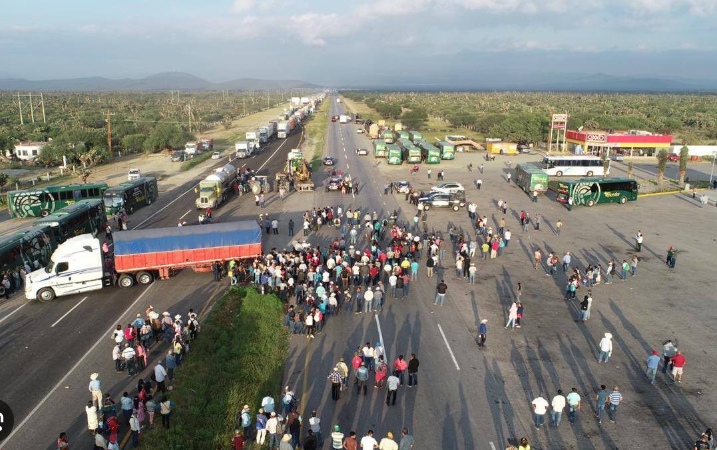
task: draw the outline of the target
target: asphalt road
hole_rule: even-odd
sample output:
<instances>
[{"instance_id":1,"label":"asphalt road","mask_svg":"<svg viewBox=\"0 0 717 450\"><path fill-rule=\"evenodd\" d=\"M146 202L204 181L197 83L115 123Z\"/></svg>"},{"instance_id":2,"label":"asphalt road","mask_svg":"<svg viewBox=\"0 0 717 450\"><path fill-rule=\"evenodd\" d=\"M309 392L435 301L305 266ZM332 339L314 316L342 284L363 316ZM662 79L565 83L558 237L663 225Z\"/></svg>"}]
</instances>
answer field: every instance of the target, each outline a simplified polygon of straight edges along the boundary
<instances>
[{"instance_id":1,"label":"asphalt road","mask_svg":"<svg viewBox=\"0 0 717 450\"><path fill-rule=\"evenodd\" d=\"M450 282L446 305L438 308L432 305L439 277L430 279L425 276L424 257L421 262L419 281L412 283L408 300L388 299L381 313L343 314L330 319L325 331L312 340L299 336L292 336L290 355L285 371L285 383L294 387L300 398L305 419L313 409L318 411L326 437L334 424L340 425L346 434L352 429L362 436L372 428L378 441L390 430L398 437L402 428L407 426L421 448L456 449L460 448L489 449L498 442L493 422L483 418L492 392L476 382L486 363L476 348L474 338L458 312L454 309ZM360 207L363 213L377 211L381 216L398 209L404 222L412 219L415 210L396 196L383 194L384 179L378 175L373 156L356 156L355 147L373 148L367 137L356 133L356 124L329 123L327 155L338 159L337 169L349 173L362 184L359 193L355 196L326 191L320 185L314 196L313 206L342 205L344 209ZM342 392L342 399L335 403L330 396L330 385L326 378L335 364L342 357L349 363L355 349L369 340L372 344L383 341L389 366L400 353L407 357L414 352L420 360L419 388L400 387L395 406L385 406L386 391L369 387L368 396L357 395L353 389ZM339 231L325 226L321 231L310 236L309 241L315 244L326 245ZM342 114L343 106L332 99L329 115ZM434 216L455 213L445 210L428 213ZM317 174L317 185L325 180L325 173ZM409 180L408 168L405 164L401 169ZM357 248L366 242L361 240Z\"/></svg>"},{"instance_id":2,"label":"asphalt road","mask_svg":"<svg viewBox=\"0 0 717 450\"><path fill-rule=\"evenodd\" d=\"M82 295L61 297L50 303L27 301L20 295L0 307L0 393L1 399L10 405L15 415L15 432L3 444L2 449L55 448L53 443L60 431L67 431L74 446L89 441L84 411L90 372L100 372L104 391L109 391L118 399L124 390L136 385L136 379L115 373L111 356L110 330L118 323L125 325L152 304L158 312L168 311L186 316L190 307L199 312L203 305L219 291L209 275L185 271L169 281L157 281L146 288L137 286L128 290L113 287ZM196 179L160 196L156 203L130 216L129 228L172 227L182 218L189 224L196 224L198 215L194 205ZM231 161L237 167L245 165L271 177L282 168L289 150L298 146L301 136L301 128L288 138L275 140L251 158ZM249 219L244 213L245 204L254 204L252 195L233 198L212 214L221 221ZM162 347L153 351L150 357L164 356ZM211 168L220 167L228 162L224 159Z\"/></svg>"}]
</instances>

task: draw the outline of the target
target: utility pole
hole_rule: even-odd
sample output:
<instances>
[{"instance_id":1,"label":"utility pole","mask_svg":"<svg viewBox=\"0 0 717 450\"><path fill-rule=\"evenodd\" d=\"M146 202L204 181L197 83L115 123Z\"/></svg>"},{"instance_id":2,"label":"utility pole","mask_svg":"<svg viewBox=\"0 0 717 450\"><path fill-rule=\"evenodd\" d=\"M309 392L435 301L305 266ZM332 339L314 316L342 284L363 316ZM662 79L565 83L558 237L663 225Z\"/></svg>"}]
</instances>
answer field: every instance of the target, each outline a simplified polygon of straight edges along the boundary
<instances>
[{"instance_id":1,"label":"utility pole","mask_svg":"<svg viewBox=\"0 0 717 450\"><path fill-rule=\"evenodd\" d=\"M188 123L189 131L191 134L191 103L189 103L188 106Z\"/></svg>"},{"instance_id":2,"label":"utility pole","mask_svg":"<svg viewBox=\"0 0 717 450\"><path fill-rule=\"evenodd\" d=\"M24 121L22 113L22 105L19 92L17 94L18 101L19 113L21 125L24 125Z\"/></svg>"},{"instance_id":3,"label":"utility pole","mask_svg":"<svg viewBox=\"0 0 717 450\"><path fill-rule=\"evenodd\" d=\"M270 92L271 91L267 90L267 109L271 108L270 107Z\"/></svg>"},{"instance_id":4,"label":"utility pole","mask_svg":"<svg viewBox=\"0 0 717 450\"><path fill-rule=\"evenodd\" d=\"M35 123L34 116L34 110L32 100L32 94L31 91L28 95L29 99L31 116L31 120L33 124Z\"/></svg>"},{"instance_id":5,"label":"utility pole","mask_svg":"<svg viewBox=\"0 0 717 450\"><path fill-rule=\"evenodd\" d=\"M44 97L42 91L41 94L41 102L43 119L43 123L46 123L46 119L44 101Z\"/></svg>"},{"instance_id":6,"label":"utility pole","mask_svg":"<svg viewBox=\"0 0 717 450\"><path fill-rule=\"evenodd\" d=\"M107 130L107 137L108 149L111 156L112 152L112 148L111 129L111 121L110 117L116 114L110 112L108 108L106 112Z\"/></svg>"},{"instance_id":7,"label":"utility pole","mask_svg":"<svg viewBox=\"0 0 717 450\"><path fill-rule=\"evenodd\" d=\"M247 98L243 97L243 115L246 116L246 99Z\"/></svg>"}]
</instances>

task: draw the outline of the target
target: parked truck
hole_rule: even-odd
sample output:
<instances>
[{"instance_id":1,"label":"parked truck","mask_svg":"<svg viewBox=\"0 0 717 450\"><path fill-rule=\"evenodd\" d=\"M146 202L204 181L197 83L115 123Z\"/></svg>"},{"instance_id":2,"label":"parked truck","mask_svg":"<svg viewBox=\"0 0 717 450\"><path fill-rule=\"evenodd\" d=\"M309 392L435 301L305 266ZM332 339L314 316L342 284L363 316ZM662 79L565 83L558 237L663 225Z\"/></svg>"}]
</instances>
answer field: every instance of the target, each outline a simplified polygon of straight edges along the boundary
<instances>
[{"instance_id":1,"label":"parked truck","mask_svg":"<svg viewBox=\"0 0 717 450\"><path fill-rule=\"evenodd\" d=\"M236 156L239 158L246 158L250 156L253 152L254 146L248 141L240 141L235 143Z\"/></svg>"},{"instance_id":2,"label":"parked truck","mask_svg":"<svg viewBox=\"0 0 717 450\"><path fill-rule=\"evenodd\" d=\"M199 183L198 191L200 197L195 201L197 209L215 208L221 205L226 199L236 178L237 168L231 164L227 164L223 167L218 169Z\"/></svg>"},{"instance_id":3,"label":"parked truck","mask_svg":"<svg viewBox=\"0 0 717 450\"><path fill-rule=\"evenodd\" d=\"M277 137L281 139L285 139L287 137L290 132L289 125L288 121L279 121L277 125Z\"/></svg>"},{"instance_id":4,"label":"parked truck","mask_svg":"<svg viewBox=\"0 0 717 450\"><path fill-rule=\"evenodd\" d=\"M196 142L190 142L185 144L185 154L191 158L200 153L201 151L198 147Z\"/></svg>"},{"instance_id":5,"label":"parked truck","mask_svg":"<svg viewBox=\"0 0 717 450\"><path fill-rule=\"evenodd\" d=\"M385 130L381 132L381 137L386 143L387 144L393 144L395 140L395 136L393 132L389 130Z\"/></svg>"},{"instance_id":6,"label":"parked truck","mask_svg":"<svg viewBox=\"0 0 717 450\"><path fill-rule=\"evenodd\" d=\"M68 239L54 251L47 266L32 272L26 276L25 297L29 300L35 299L47 303L57 297L97 290L116 284L123 288L129 288L135 284L148 285L156 278L167 279L178 270L191 269L197 272L210 272L213 264L253 257L262 255L261 240L261 230L255 220L202 225L123 231L113 233L114 249L110 267L105 267L100 241L91 234L85 234Z\"/></svg>"},{"instance_id":7,"label":"parked truck","mask_svg":"<svg viewBox=\"0 0 717 450\"><path fill-rule=\"evenodd\" d=\"M343 124L348 123L349 120L349 116L345 115L340 115L339 118L339 122Z\"/></svg>"}]
</instances>

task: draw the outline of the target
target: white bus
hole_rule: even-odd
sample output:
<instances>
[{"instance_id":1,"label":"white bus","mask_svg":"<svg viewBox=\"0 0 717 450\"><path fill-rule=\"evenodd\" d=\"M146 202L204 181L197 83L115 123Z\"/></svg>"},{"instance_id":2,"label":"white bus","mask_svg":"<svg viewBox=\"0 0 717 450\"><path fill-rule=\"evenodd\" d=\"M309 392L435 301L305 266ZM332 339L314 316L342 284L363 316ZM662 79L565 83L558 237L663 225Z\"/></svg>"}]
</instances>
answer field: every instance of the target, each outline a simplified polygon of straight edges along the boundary
<instances>
[{"instance_id":1,"label":"white bus","mask_svg":"<svg viewBox=\"0 0 717 450\"><path fill-rule=\"evenodd\" d=\"M564 175L567 176L581 176L583 177L604 176L609 174L609 160L607 160L608 164L607 170L604 170L603 162L601 158L596 156L546 156L542 162L541 167L547 175L560 177Z\"/></svg>"}]
</instances>

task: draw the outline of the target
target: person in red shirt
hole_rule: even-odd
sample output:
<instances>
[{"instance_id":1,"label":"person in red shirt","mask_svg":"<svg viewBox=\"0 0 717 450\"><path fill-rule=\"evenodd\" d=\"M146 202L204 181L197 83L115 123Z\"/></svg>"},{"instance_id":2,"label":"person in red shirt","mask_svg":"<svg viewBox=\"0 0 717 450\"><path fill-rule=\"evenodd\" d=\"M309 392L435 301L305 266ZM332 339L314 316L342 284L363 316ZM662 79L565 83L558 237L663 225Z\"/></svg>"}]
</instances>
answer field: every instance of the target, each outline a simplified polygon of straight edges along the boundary
<instances>
[{"instance_id":1,"label":"person in red shirt","mask_svg":"<svg viewBox=\"0 0 717 450\"><path fill-rule=\"evenodd\" d=\"M241 430L236 430L235 432L235 436L232 442L232 450L243 450L245 442L245 440L241 432Z\"/></svg>"},{"instance_id":2,"label":"person in red shirt","mask_svg":"<svg viewBox=\"0 0 717 450\"><path fill-rule=\"evenodd\" d=\"M679 350L677 350L675 356L670 359L670 360L673 365L672 373L673 377L673 382L681 383L683 375L683 369L687 359L683 356Z\"/></svg>"},{"instance_id":3,"label":"person in red shirt","mask_svg":"<svg viewBox=\"0 0 717 450\"><path fill-rule=\"evenodd\" d=\"M408 364L405 360L403 355L399 355L399 356L394 362L394 368L398 373L397 375L400 381L400 384L403 385L404 383L404 374L407 368L408 368Z\"/></svg>"},{"instance_id":4,"label":"person in red shirt","mask_svg":"<svg viewBox=\"0 0 717 450\"><path fill-rule=\"evenodd\" d=\"M354 356L352 359L352 366L355 380L357 383L357 379L355 377L355 376L363 361L362 357L360 356L358 352L355 352Z\"/></svg>"}]
</instances>

